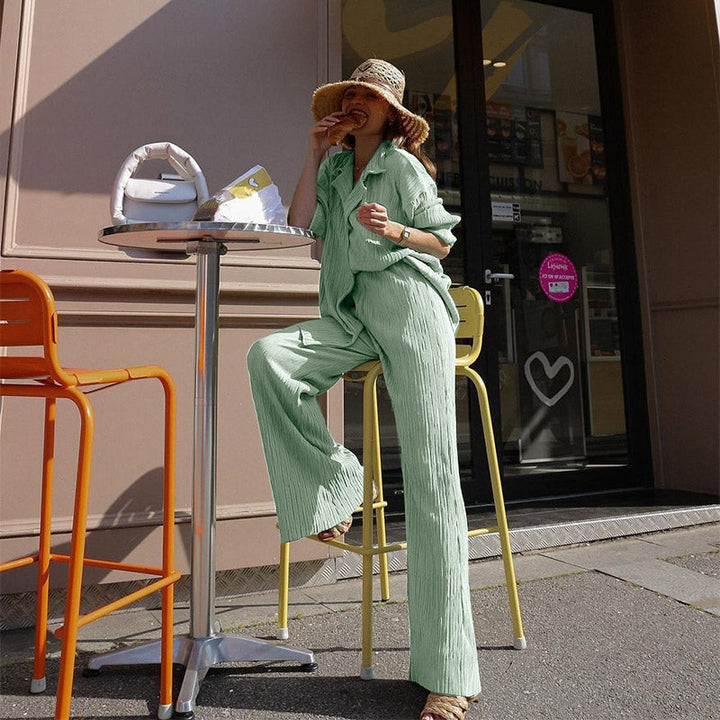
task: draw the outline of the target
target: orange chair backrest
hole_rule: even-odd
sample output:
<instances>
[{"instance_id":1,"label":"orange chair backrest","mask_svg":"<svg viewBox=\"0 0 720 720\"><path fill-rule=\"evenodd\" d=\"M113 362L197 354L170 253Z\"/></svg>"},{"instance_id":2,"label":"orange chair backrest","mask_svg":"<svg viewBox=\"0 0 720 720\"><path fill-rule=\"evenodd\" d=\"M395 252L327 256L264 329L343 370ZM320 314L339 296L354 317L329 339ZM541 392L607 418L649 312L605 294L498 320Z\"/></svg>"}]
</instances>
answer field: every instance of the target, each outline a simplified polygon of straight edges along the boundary
<instances>
[{"instance_id":1,"label":"orange chair backrest","mask_svg":"<svg viewBox=\"0 0 720 720\"><path fill-rule=\"evenodd\" d=\"M27 379L48 377L63 385L72 384L72 378L61 369L57 357L57 318L52 291L41 278L31 273L19 270L1 270L0 275L0 348L22 348L22 354L0 355L0 379Z\"/></svg>"},{"instance_id":2,"label":"orange chair backrest","mask_svg":"<svg viewBox=\"0 0 720 720\"><path fill-rule=\"evenodd\" d=\"M456 364L468 366L475 362L481 351L484 325L484 307L481 295L476 289L466 286L450 287L450 294L456 306L461 320L455 335L458 342L456 346Z\"/></svg>"}]
</instances>

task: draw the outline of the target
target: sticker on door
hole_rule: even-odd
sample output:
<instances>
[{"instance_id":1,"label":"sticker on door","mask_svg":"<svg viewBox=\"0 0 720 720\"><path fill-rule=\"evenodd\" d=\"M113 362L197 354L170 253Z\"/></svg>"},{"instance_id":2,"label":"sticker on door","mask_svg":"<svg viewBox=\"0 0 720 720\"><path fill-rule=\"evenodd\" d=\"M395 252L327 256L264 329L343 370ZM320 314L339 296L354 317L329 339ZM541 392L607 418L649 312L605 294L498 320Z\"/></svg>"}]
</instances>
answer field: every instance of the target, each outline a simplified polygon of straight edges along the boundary
<instances>
[{"instance_id":1,"label":"sticker on door","mask_svg":"<svg viewBox=\"0 0 720 720\"><path fill-rule=\"evenodd\" d=\"M538 277L542 290L550 300L561 303L570 300L573 296L578 286L578 273L572 261L567 257L559 253L552 253L543 260L539 268Z\"/></svg>"}]
</instances>

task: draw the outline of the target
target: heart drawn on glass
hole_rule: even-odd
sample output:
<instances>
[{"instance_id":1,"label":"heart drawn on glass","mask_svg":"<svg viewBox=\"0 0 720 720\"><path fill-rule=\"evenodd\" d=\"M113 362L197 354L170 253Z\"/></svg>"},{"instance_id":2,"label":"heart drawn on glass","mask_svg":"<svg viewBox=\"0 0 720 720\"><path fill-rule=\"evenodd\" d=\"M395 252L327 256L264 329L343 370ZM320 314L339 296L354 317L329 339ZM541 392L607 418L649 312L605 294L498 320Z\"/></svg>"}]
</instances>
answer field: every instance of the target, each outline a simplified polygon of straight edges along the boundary
<instances>
[{"instance_id":1,"label":"heart drawn on glass","mask_svg":"<svg viewBox=\"0 0 720 720\"><path fill-rule=\"evenodd\" d=\"M570 389L574 381L575 375L573 363L565 356L558 357L552 365L550 363L545 353L541 351L535 351L526 361L524 365L524 373L529 385L535 394L543 403L549 407L554 406ZM531 365L535 360L539 361L542 366L547 377L551 380L555 377L562 368L566 366L569 370L569 378L565 384L551 397L546 396L538 387L531 373Z\"/></svg>"}]
</instances>

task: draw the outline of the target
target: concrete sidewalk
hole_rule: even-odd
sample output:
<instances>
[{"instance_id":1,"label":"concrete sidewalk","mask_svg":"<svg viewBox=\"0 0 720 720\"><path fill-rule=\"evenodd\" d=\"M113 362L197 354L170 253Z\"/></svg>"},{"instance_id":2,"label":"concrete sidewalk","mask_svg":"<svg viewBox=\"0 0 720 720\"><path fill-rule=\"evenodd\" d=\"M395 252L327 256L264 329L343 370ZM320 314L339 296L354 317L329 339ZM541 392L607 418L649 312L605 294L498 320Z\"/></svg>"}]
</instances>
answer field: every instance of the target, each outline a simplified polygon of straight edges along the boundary
<instances>
[{"instance_id":1,"label":"concrete sidewalk","mask_svg":"<svg viewBox=\"0 0 720 720\"><path fill-rule=\"evenodd\" d=\"M697 527L516 556L520 600L528 646L525 651L512 650L512 635L500 559L471 564L472 596L484 692L467 717L479 720L612 720L626 718L656 720L720 720L720 523ZM426 692L408 681L407 611L404 573L391 576L392 601L378 606L374 614L375 682L360 681L360 581L352 580L291 592L290 645L312 649L319 667L313 675L294 672L292 666L229 665L211 669L200 691L195 719L232 718L254 720L298 719L410 720L418 717ZM73 718L155 718L158 692L157 667L106 668L97 678L83 678L80 672L89 654L159 636L159 611L136 611L113 615L82 629L73 700ZM59 644L52 640L47 694L33 697L27 693L32 673L32 630L2 632L2 692L0 718L52 718ZM277 593L263 593L219 604L216 612L225 630L241 630L250 636L273 639ZM180 606L175 614L179 633L187 631L188 608ZM176 668L176 693L182 680L182 668Z\"/></svg>"}]
</instances>

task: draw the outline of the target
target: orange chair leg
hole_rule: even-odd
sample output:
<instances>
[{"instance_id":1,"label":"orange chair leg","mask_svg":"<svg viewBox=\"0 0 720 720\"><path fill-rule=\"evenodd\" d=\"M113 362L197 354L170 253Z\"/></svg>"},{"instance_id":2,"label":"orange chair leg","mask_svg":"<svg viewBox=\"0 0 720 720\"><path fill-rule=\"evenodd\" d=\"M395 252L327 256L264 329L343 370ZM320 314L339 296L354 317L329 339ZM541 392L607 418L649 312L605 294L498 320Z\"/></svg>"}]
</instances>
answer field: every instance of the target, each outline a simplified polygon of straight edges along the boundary
<instances>
[{"instance_id":1,"label":"orange chair leg","mask_svg":"<svg viewBox=\"0 0 720 720\"><path fill-rule=\"evenodd\" d=\"M56 411L56 398L45 398L45 418L41 502L40 530L38 560L37 602L35 632L35 651L33 676L30 689L30 693L42 693L46 688L45 670L48 606L49 600L50 547L54 450Z\"/></svg>"},{"instance_id":2,"label":"orange chair leg","mask_svg":"<svg viewBox=\"0 0 720 720\"><path fill-rule=\"evenodd\" d=\"M174 642L173 627L174 582L161 589L162 615L161 642L161 664L160 701L157 718L171 718L173 714L172 685L173 657Z\"/></svg>"},{"instance_id":3,"label":"orange chair leg","mask_svg":"<svg viewBox=\"0 0 720 720\"><path fill-rule=\"evenodd\" d=\"M83 570L92 448L93 444L94 419L92 407L86 397L79 391L70 387L68 391L80 412L80 440L79 444L77 478L68 569L67 592L64 617L64 630L62 641L55 714L55 720L69 720L79 619L81 589Z\"/></svg>"},{"instance_id":4,"label":"orange chair leg","mask_svg":"<svg viewBox=\"0 0 720 720\"><path fill-rule=\"evenodd\" d=\"M168 375L159 378L163 386L165 397L164 481L163 516L163 573L166 578L174 572L174 517L175 499L174 495L175 481L175 445L176 441L175 414L176 397L173 383ZM173 643L173 621L174 583L162 588L161 666L160 705L157 718L171 718L173 713L172 696Z\"/></svg>"}]
</instances>

